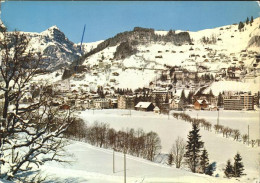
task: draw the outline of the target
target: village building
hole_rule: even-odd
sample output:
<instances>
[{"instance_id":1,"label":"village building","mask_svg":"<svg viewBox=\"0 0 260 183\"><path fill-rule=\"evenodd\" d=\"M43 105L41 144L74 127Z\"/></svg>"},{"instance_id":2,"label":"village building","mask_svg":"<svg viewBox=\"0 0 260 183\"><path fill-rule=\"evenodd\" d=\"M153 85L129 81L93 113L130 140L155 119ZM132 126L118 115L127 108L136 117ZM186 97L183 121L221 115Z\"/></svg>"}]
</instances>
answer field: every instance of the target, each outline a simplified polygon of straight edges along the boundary
<instances>
[{"instance_id":1,"label":"village building","mask_svg":"<svg viewBox=\"0 0 260 183\"><path fill-rule=\"evenodd\" d=\"M242 94L240 95L233 95L229 98L224 99L224 110L254 110L254 96L252 95L246 94Z\"/></svg>"},{"instance_id":2,"label":"village building","mask_svg":"<svg viewBox=\"0 0 260 183\"><path fill-rule=\"evenodd\" d=\"M169 102L169 106L170 110L183 110L184 106L184 102L182 100L178 99L170 99Z\"/></svg>"},{"instance_id":3,"label":"village building","mask_svg":"<svg viewBox=\"0 0 260 183\"><path fill-rule=\"evenodd\" d=\"M204 100L196 100L194 104L194 109L197 110L203 110L207 109L209 104L208 104L207 100L203 99Z\"/></svg>"},{"instance_id":4,"label":"village building","mask_svg":"<svg viewBox=\"0 0 260 183\"><path fill-rule=\"evenodd\" d=\"M94 108L97 109L108 109L110 106L110 104L108 100L106 99L95 99L93 103L94 104Z\"/></svg>"},{"instance_id":5,"label":"village building","mask_svg":"<svg viewBox=\"0 0 260 183\"><path fill-rule=\"evenodd\" d=\"M134 98L135 100L134 96L123 95L119 95L121 96L118 96L117 101L118 99L117 106L118 104L118 109L134 109L135 105L134 106L135 102L134 104L135 101Z\"/></svg>"},{"instance_id":6,"label":"village building","mask_svg":"<svg viewBox=\"0 0 260 183\"><path fill-rule=\"evenodd\" d=\"M155 107L151 102L139 102L135 107L136 110L143 111L153 111Z\"/></svg>"},{"instance_id":7,"label":"village building","mask_svg":"<svg viewBox=\"0 0 260 183\"><path fill-rule=\"evenodd\" d=\"M155 90L153 91L152 92L151 96L152 98L152 102L156 104L156 105L160 104L165 103L165 102L167 98L170 99L172 98L172 93L167 90Z\"/></svg>"}]
</instances>

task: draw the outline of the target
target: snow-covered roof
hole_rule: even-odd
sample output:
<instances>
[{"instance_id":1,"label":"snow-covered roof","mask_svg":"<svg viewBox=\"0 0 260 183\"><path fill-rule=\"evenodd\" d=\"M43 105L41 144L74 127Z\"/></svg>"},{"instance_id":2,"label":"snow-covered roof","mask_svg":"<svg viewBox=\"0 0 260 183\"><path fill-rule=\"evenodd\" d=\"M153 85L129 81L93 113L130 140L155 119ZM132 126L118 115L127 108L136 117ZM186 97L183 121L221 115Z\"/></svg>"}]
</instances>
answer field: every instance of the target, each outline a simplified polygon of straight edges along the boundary
<instances>
[{"instance_id":1,"label":"snow-covered roof","mask_svg":"<svg viewBox=\"0 0 260 183\"><path fill-rule=\"evenodd\" d=\"M151 103L152 102L140 102L134 107L141 108L148 108Z\"/></svg>"},{"instance_id":2,"label":"snow-covered roof","mask_svg":"<svg viewBox=\"0 0 260 183\"><path fill-rule=\"evenodd\" d=\"M160 110L159 107L156 106L153 110L155 111L159 111Z\"/></svg>"},{"instance_id":3,"label":"snow-covered roof","mask_svg":"<svg viewBox=\"0 0 260 183\"><path fill-rule=\"evenodd\" d=\"M199 104L203 104L203 101L205 101L207 105L208 103L208 101L204 99L202 100L197 100Z\"/></svg>"}]
</instances>

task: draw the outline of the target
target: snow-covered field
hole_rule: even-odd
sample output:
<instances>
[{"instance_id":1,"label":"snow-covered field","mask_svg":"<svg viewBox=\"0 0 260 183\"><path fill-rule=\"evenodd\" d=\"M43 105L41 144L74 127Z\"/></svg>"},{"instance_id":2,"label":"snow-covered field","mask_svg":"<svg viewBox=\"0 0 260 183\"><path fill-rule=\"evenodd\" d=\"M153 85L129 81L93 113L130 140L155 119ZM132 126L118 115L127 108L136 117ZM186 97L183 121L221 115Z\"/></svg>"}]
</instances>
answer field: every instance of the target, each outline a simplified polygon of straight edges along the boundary
<instances>
[{"instance_id":1,"label":"snow-covered field","mask_svg":"<svg viewBox=\"0 0 260 183\"><path fill-rule=\"evenodd\" d=\"M162 153L167 153L169 152L174 141L178 136L182 137L186 139L187 135L191 128L190 124L180 120L174 119L171 115L169 120L167 115L160 115L149 112L132 111L126 110L113 110L95 110L94 112L91 110L83 111L79 116L89 123L93 123L95 121L106 122L110 124L110 126L118 130L129 128L142 128L147 132L151 130L157 132L161 139L162 149ZM228 159L233 160L234 155L238 152L241 154L245 168L245 172L247 175L241 178L241 182L253 182L254 179L259 178L259 152L260 148L252 148L240 142L233 141L231 138L223 138L220 134L218 135L213 132L209 132L201 129L202 140L205 142L205 148L208 150L210 162L217 161L217 169L214 175L218 174L223 178L223 169ZM257 130L257 123L259 120L259 115L258 111L247 112L229 111L220 111L220 123L228 126L242 130L246 128L247 131L247 124L252 122L252 129L250 126L250 133L257 135L259 131L259 127ZM204 117L209 121L215 124L217 112L208 113L204 111L198 114L200 117ZM190 112L191 115L197 115L197 112ZM159 176L159 173L154 173L155 177ZM205 178L204 181L198 181L201 182L206 182L209 180ZM103 167L96 172L102 172ZM223 179L227 182L231 180ZM189 183L194 181L185 181ZM98 163L94 163L96 167Z\"/></svg>"},{"instance_id":2,"label":"snow-covered field","mask_svg":"<svg viewBox=\"0 0 260 183\"><path fill-rule=\"evenodd\" d=\"M260 116L259 111L234 111L220 110L219 113L219 124L235 129L239 129L242 134L247 134L248 132L248 126L249 124L250 135L250 139L260 139ZM186 113L193 117L193 118L198 116L198 118L203 118L210 122L214 125L215 124L217 124L217 111L197 111L194 110L190 111L186 111Z\"/></svg>"}]
</instances>

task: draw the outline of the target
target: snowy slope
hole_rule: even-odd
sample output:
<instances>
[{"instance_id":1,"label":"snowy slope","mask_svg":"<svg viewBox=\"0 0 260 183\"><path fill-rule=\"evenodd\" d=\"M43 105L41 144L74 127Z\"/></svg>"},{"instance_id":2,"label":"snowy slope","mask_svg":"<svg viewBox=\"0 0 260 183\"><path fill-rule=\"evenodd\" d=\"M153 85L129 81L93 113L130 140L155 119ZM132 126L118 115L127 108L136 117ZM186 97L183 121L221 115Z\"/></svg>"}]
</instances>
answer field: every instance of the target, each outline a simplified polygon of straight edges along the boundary
<instances>
[{"instance_id":1,"label":"snowy slope","mask_svg":"<svg viewBox=\"0 0 260 183\"><path fill-rule=\"evenodd\" d=\"M70 165L53 163L49 163L41 168L43 172L51 178L52 182L74 182L81 183L85 182L90 183L112 183L123 182L124 178L123 175L123 154L116 152L115 155L115 173L113 173L112 164L112 150L107 150L99 148L94 147L85 143L79 142L72 142L72 144L67 147L69 153L72 153L74 156ZM217 178L199 174L194 174L184 169L178 169L164 165L155 163L145 160L128 155L126 157L127 183L147 183L178 182L202 182L200 183L207 182L217 183L220 182L238 182L234 179Z\"/></svg>"},{"instance_id":2,"label":"snowy slope","mask_svg":"<svg viewBox=\"0 0 260 183\"><path fill-rule=\"evenodd\" d=\"M113 42L113 38L110 39L114 46L106 46L90 55L82 61L82 65L88 68L88 72L78 73L71 77L71 83L76 85L76 89L83 84L92 85L86 91L96 90L98 86L108 87L112 90L114 88L128 88L135 89L139 87L148 86L150 81L154 81L159 78L163 70L170 69L165 66L180 66L189 71L194 72L199 71L199 75L206 73L210 73L214 75L219 72L221 68L227 68L230 66L235 66L240 67L242 63L247 68L251 67L255 60L254 56L259 53L260 47L255 44L249 46L249 42L251 38L260 34L259 23L260 25L260 18L256 18L251 26L247 24L243 31L239 32L238 25L231 25L193 32L189 32L192 41L192 45L187 43L179 45L169 42L143 42L133 47L138 51L134 54L122 59L115 59L114 55L120 43ZM52 75L46 74L51 78L59 72L58 76L53 80L60 80L64 70L55 70L58 68L68 65L77 59L81 54L79 50L80 43L76 44L70 42L62 32L55 26L41 33L26 33L31 37L30 48L36 51L42 52L45 56L46 67L55 71ZM213 83L212 87L217 93L221 86L226 86L230 88L235 88L239 84L238 90L248 90L259 91L257 82L250 82L246 81L239 83L224 81L223 82ZM104 42L101 41L90 43L83 43L82 47L83 53L89 53ZM206 44L201 41L204 36L210 38L213 36L216 40L216 44ZM154 31L154 34L163 36L167 35L168 31ZM203 71L198 68L204 67L208 69ZM179 30L174 32L177 34L183 32ZM247 51L242 53L241 51L247 49ZM248 56L243 56L245 54Z\"/></svg>"},{"instance_id":3,"label":"snowy slope","mask_svg":"<svg viewBox=\"0 0 260 183\"><path fill-rule=\"evenodd\" d=\"M169 42L148 42L136 45L137 53L126 58L122 59L115 59L114 54L119 46L119 42L116 46L111 47L107 47L91 55L84 60L82 64L90 67L90 72L79 74L86 76L80 81L75 82L78 83L88 83L89 81L93 82L97 86L106 86L118 88L119 87L126 87L134 89L144 86L148 86L149 82L153 81L161 75L162 70L167 70L166 66L180 66L190 71L195 71L211 73L214 75L223 68L227 68L230 66L235 66L240 67L242 63L246 67L251 67L255 60L254 56L259 52L260 48L256 45L248 46L250 38L256 35L260 35L259 28L260 18L256 18L251 26L247 24L242 32L238 31L238 25L229 25L212 29L203 30L196 32L189 32L190 36L193 41L193 45L185 44L180 46ZM201 41L203 37L213 37L217 40L215 44L206 44ZM167 35L168 31L155 31L154 34L163 36ZM209 69L206 71L201 71L197 68L201 66ZM251 82L250 87L257 88L257 84ZM246 55L245 57L241 51L247 49ZM118 73L118 77L113 75L114 71ZM130 77L133 82L128 83ZM176 31L177 34L183 31ZM111 79L115 81L110 82Z\"/></svg>"},{"instance_id":4,"label":"snowy slope","mask_svg":"<svg viewBox=\"0 0 260 183\"><path fill-rule=\"evenodd\" d=\"M105 122L117 130L129 128L133 128L135 129L142 128L146 131L156 131L161 139L162 153L167 153L169 152L174 141L178 136L185 138L186 140L188 132L191 128L191 124L170 117L169 121L165 115L160 115L149 112L132 111L129 117L129 110L95 110L94 115L92 111L84 111L80 116L89 123L96 121ZM209 158L210 162L217 161L217 170L215 173L223 177L223 169L228 159L233 159L234 155L238 152L241 154L245 168L245 173L248 175L241 178L241 182L252 182L254 178L259 178L258 169L259 168L258 161L259 156L258 153L260 148L252 148L240 142L235 141L231 138L223 138L221 134L216 135L213 131L209 132L201 129L201 135L209 154ZM247 132L247 124L250 124L250 132L251 138L259 138L259 126L258 128L259 116L258 111L252 112L240 112L236 111L237 113L226 111L220 113L220 122L222 125L231 127L235 129L239 129L243 134ZM200 112L199 117L203 117L214 124L216 124L217 113L204 113ZM190 114L196 117L196 112Z\"/></svg>"},{"instance_id":5,"label":"snowy slope","mask_svg":"<svg viewBox=\"0 0 260 183\"><path fill-rule=\"evenodd\" d=\"M259 76L254 79L249 80L245 81L221 81L215 82L209 87L204 91L204 93L208 93L210 90L210 89L212 90L214 95L217 96L220 92L227 91L231 91L238 92L240 91L247 92L251 91L253 93L258 93L256 92L260 91L260 76Z\"/></svg>"}]
</instances>

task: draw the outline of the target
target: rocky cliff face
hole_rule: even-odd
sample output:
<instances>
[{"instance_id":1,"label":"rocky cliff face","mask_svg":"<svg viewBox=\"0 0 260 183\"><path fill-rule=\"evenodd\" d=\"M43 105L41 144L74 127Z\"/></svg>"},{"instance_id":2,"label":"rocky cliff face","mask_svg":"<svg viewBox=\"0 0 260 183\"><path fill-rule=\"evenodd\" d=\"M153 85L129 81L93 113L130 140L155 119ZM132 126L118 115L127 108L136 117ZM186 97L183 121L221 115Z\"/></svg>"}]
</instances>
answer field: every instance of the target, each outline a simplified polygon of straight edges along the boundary
<instances>
[{"instance_id":1,"label":"rocky cliff face","mask_svg":"<svg viewBox=\"0 0 260 183\"><path fill-rule=\"evenodd\" d=\"M40 33L24 33L31 39L30 44L30 48L34 51L40 52L43 54L44 62L43 68L44 68L51 71L61 68L61 67L70 65L73 61L79 58L81 54L80 51L79 46L70 41L58 27L54 26Z\"/></svg>"}]
</instances>

